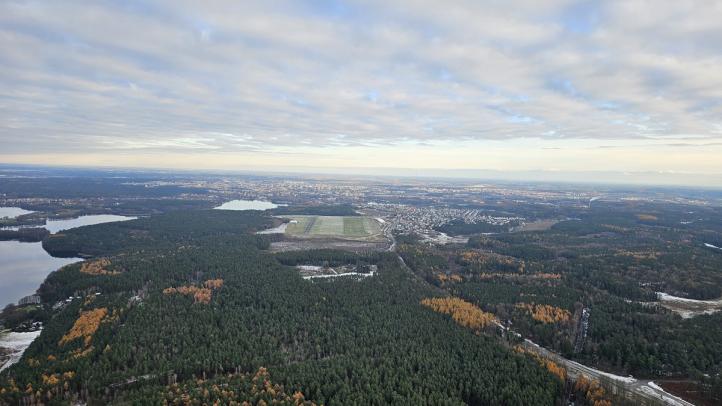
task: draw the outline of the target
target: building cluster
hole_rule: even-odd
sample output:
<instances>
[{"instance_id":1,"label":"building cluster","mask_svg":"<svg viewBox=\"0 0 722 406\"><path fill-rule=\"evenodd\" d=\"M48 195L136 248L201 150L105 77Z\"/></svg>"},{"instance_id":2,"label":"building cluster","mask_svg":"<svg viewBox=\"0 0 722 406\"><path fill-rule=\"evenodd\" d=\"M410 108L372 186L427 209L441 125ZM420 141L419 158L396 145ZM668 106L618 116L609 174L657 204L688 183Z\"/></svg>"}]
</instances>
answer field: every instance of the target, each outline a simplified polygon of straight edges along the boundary
<instances>
[{"instance_id":1,"label":"building cluster","mask_svg":"<svg viewBox=\"0 0 722 406\"><path fill-rule=\"evenodd\" d=\"M41 304L41 297L38 295L30 295L22 298L18 301L18 305L21 306L37 304Z\"/></svg>"},{"instance_id":2,"label":"building cluster","mask_svg":"<svg viewBox=\"0 0 722 406\"><path fill-rule=\"evenodd\" d=\"M460 206L481 207L490 202L501 202L531 203L555 205L560 203L576 205L588 205L589 199L600 196L598 191L570 191L560 187L533 185L516 185L480 184L467 181L417 180L412 179L383 181L369 178L335 179L324 176L275 176L271 175L221 176L208 175L189 178L138 183L150 187L168 186L172 185L189 188L207 189L212 193L195 195L194 199L210 199L220 201L236 199L259 199L288 204L314 202L318 204L348 204L357 205L372 201L381 203L402 204L417 206Z\"/></svg>"},{"instance_id":3,"label":"building cluster","mask_svg":"<svg viewBox=\"0 0 722 406\"><path fill-rule=\"evenodd\" d=\"M460 209L445 207L420 207L398 204L369 203L363 206L364 210L384 219L394 231L404 234L413 234L424 235L432 233L434 229L455 221L461 221L468 224L479 223L483 222L495 225L504 225L514 221L523 221L523 217L492 216L477 209Z\"/></svg>"}]
</instances>

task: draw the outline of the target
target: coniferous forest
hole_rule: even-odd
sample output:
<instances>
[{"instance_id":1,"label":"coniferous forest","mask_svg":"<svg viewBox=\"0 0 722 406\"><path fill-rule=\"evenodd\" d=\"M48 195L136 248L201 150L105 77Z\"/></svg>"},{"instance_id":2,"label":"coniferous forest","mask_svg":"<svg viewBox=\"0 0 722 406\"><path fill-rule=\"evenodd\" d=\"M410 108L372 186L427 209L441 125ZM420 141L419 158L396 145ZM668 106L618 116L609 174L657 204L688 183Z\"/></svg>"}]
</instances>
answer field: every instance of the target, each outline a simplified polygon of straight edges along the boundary
<instances>
[{"instance_id":1,"label":"coniferous forest","mask_svg":"<svg viewBox=\"0 0 722 406\"><path fill-rule=\"evenodd\" d=\"M393 253L381 253L359 257L327 250L297 253L299 261L374 261L380 270L374 278L312 282L302 279L289 264L295 262L293 252L277 256L264 250L269 240L251 233L269 221L260 215L221 211L180 212L127 222L85 227L67 231L45 242L50 251L93 256L82 263L70 265L50 275L39 291L45 303L60 303L60 307L44 315L45 328L23 357L1 380L2 402L60 403L79 398L92 404L115 403L153 404L191 399L206 403L216 399L282 401L291 404L303 400L317 404L554 404L561 395L561 381L529 357L516 353L491 336L466 328L420 304L426 298L446 295L405 269ZM252 384L255 376L261 372L268 387ZM214 392L214 387L233 388L233 396Z\"/></svg>"},{"instance_id":2,"label":"coniferous forest","mask_svg":"<svg viewBox=\"0 0 722 406\"><path fill-rule=\"evenodd\" d=\"M558 206L499 200L487 202L477 213L494 213L496 223L455 220L437 228L455 237L447 241L428 240L431 229L419 234L402 228L450 211L422 204L423 192L413 205L339 204L333 194L330 205L306 201L266 211L209 210L202 190L184 187L176 201L138 188L121 188L106 201L87 196L60 206L53 200L33 201L32 212L3 222L26 227L4 230L6 240L42 241L42 248L52 256L83 259L49 274L37 290L39 303L6 306L0 315L4 333L42 330L17 363L0 373L0 404L162 404L233 404L464 404L555 405L573 402L580 405L635 404L639 391L599 380L603 373L655 382L708 406L722 400L722 316L715 303L722 294L721 213L718 207L675 203L607 201L582 206L562 200ZM381 224L386 242L354 242L326 237L299 238L282 234L256 234L289 222L304 212L314 216L378 216L396 222L394 230ZM94 213L137 215L137 219L48 232L38 223L46 218ZM571 360L597 370L589 380L570 375ZM11 196L24 196L26 185L21 182L9 189ZM673 303L661 301L658 292L679 297ZM554 356L541 356L534 346L549 350ZM105 194L103 185L85 194ZM459 219L472 210L461 205Z\"/></svg>"}]
</instances>

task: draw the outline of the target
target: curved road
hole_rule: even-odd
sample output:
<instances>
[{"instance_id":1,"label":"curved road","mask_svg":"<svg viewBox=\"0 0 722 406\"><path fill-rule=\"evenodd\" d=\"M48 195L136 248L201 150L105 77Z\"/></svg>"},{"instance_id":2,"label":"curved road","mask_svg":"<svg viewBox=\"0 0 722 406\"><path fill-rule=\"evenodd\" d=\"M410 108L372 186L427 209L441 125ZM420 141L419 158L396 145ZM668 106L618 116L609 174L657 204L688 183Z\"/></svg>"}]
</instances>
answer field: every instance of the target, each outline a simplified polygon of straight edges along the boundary
<instances>
[{"instance_id":1,"label":"curved road","mask_svg":"<svg viewBox=\"0 0 722 406\"><path fill-rule=\"evenodd\" d=\"M605 388L614 387L618 392L623 392L623 396L637 404L652 405L693 406L693 404L675 396L665 391L658 386L653 384L654 381L640 380L630 377L624 377L606 373L565 358L536 344L525 338L523 345L525 349L532 351L565 367L570 376L575 377L581 375L599 381Z\"/></svg>"},{"instance_id":2,"label":"curved road","mask_svg":"<svg viewBox=\"0 0 722 406\"><path fill-rule=\"evenodd\" d=\"M524 348L534 352L545 358L549 359L566 368L569 376L574 377L583 375L589 379L597 380L607 388L612 387L615 394L621 392L622 396L637 404L650 406L654 405L667 406L693 406L695 405L665 391L651 381L619 376L604 372L565 358L536 344L526 338L523 342ZM391 225L387 223L383 231L391 242L388 251L395 252L396 242ZM416 273L409 269L401 255L396 253L401 265L417 277Z\"/></svg>"}]
</instances>

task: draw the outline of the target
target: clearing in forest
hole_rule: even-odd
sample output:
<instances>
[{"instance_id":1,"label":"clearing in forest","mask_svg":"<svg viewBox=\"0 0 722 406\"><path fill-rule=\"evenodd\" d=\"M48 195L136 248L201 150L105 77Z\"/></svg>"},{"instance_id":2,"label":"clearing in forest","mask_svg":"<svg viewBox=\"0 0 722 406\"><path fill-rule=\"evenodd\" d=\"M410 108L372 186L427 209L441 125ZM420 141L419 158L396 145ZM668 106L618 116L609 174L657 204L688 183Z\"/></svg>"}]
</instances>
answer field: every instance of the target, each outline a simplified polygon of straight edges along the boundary
<instances>
[{"instance_id":1,"label":"clearing in forest","mask_svg":"<svg viewBox=\"0 0 722 406\"><path fill-rule=\"evenodd\" d=\"M372 239L381 236L381 229L378 221L370 217L354 216L312 216L300 215L298 216L287 216L291 220L285 232L288 235L298 237L325 237L355 239Z\"/></svg>"}]
</instances>

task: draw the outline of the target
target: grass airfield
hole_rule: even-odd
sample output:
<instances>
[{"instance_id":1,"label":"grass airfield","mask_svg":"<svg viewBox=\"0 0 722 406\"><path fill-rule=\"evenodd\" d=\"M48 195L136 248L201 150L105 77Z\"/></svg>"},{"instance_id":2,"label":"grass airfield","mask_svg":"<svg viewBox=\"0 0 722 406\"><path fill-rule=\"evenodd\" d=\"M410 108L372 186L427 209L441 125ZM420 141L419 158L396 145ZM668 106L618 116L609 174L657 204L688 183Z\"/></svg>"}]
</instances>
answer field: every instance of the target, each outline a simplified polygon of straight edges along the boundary
<instances>
[{"instance_id":1,"label":"grass airfield","mask_svg":"<svg viewBox=\"0 0 722 406\"><path fill-rule=\"evenodd\" d=\"M296 216L284 216L291 220L285 231L286 235L295 237L308 238L334 238L371 241L383 240L383 235L379 222L373 218L360 216L314 216L298 215Z\"/></svg>"}]
</instances>

